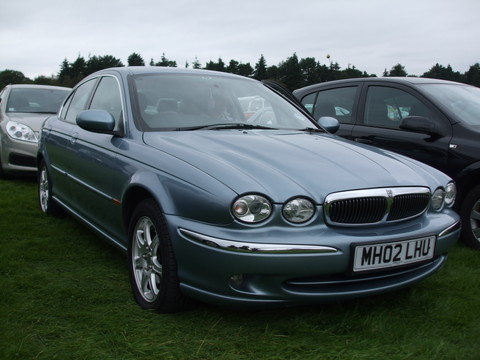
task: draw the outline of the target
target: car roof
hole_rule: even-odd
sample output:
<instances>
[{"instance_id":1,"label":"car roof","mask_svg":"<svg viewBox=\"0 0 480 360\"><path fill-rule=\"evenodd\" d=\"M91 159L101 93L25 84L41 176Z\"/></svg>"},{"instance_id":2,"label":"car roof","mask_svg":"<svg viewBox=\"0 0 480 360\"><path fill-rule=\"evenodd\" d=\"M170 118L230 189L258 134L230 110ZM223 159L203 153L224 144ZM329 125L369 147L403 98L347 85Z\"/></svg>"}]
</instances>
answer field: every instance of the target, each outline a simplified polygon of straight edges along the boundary
<instances>
[{"instance_id":1,"label":"car roof","mask_svg":"<svg viewBox=\"0 0 480 360\"><path fill-rule=\"evenodd\" d=\"M18 88L32 89L43 89L56 90L54 89L61 90L70 90L72 89L68 87L56 86L49 85L29 84L11 84L7 86L13 89L15 88L20 89Z\"/></svg>"},{"instance_id":2,"label":"car roof","mask_svg":"<svg viewBox=\"0 0 480 360\"><path fill-rule=\"evenodd\" d=\"M149 66L127 66L125 67L116 67L104 69L90 75L88 77L98 75L103 73L116 72L125 75L143 75L164 73L189 74L196 74L201 73L214 75L218 75L230 77L241 78L247 78L245 77L229 73L209 70L199 69L193 69L173 67Z\"/></svg>"},{"instance_id":3,"label":"car roof","mask_svg":"<svg viewBox=\"0 0 480 360\"><path fill-rule=\"evenodd\" d=\"M429 78L409 77L367 77L363 78L354 78L330 81L311 85L295 90L294 93L299 92L307 92L310 90L323 87L327 87L344 84L363 83L370 83L374 82L379 83L393 83L409 85L428 84L449 84L466 85L466 84L450 81L438 79Z\"/></svg>"}]
</instances>

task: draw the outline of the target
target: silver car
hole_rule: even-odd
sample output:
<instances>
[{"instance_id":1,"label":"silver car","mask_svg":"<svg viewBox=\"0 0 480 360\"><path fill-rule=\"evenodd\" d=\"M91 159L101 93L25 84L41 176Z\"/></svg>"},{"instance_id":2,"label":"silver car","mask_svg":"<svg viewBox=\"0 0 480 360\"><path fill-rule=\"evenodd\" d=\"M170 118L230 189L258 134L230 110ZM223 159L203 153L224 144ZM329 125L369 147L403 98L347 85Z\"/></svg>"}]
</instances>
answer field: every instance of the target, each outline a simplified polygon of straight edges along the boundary
<instances>
[{"instance_id":1,"label":"silver car","mask_svg":"<svg viewBox=\"0 0 480 360\"><path fill-rule=\"evenodd\" d=\"M38 145L38 135L42 124L46 118L57 112L61 104L71 90L70 88L42 85L8 85L0 92L0 178L6 173L13 173L17 172L28 173L36 173L36 157Z\"/></svg>"}]
</instances>

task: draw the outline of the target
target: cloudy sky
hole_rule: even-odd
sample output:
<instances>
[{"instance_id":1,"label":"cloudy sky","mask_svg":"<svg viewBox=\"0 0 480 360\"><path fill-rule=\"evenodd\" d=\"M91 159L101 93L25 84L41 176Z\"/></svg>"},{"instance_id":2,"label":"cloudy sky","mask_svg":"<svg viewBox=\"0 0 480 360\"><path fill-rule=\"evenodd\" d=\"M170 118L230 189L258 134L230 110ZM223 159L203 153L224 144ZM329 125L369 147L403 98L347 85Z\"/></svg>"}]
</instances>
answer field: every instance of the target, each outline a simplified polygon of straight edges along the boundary
<instances>
[{"instance_id":1,"label":"cloudy sky","mask_svg":"<svg viewBox=\"0 0 480 360\"><path fill-rule=\"evenodd\" d=\"M474 0L261 0L4 0L0 0L0 71L7 69L21 71L28 77L56 75L64 58L73 63L78 56L82 57L111 55L119 59L126 65L128 56L134 52L140 54L148 65L151 60L160 61L162 54L182 67L198 58L203 67L210 60L217 61L220 57L226 64L232 59L255 66L262 53L268 66L277 65L295 53L299 58L312 57L324 64L328 64L327 55L343 69L349 66L380 76L399 62L410 75L421 75L437 63L444 66L451 65L454 71L465 72L472 65L480 61L480 0Z\"/></svg>"}]
</instances>

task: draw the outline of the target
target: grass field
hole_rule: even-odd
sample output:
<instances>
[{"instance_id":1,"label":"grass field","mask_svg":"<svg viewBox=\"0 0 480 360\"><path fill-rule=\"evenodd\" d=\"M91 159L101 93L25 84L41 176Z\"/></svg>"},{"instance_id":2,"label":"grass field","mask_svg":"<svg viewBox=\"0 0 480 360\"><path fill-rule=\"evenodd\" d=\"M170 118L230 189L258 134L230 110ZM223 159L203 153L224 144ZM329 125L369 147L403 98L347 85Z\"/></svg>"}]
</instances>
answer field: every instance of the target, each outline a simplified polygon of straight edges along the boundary
<instances>
[{"instance_id":1,"label":"grass field","mask_svg":"<svg viewBox=\"0 0 480 360\"><path fill-rule=\"evenodd\" d=\"M36 182L23 179L0 180L0 286L1 292L0 359L102 359L229 359L385 359L389 360L408 359L480 359L480 254L459 244L451 252L445 267L439 272L417 285L405 290L360 300L324 305L251 312L240 312L204 305L186 313L171 315L162 315L143 310L135 304L130 291L126 263L122 254L69 217L59 218L46 217L37 209Z\"/></svg>"}]
</instances>

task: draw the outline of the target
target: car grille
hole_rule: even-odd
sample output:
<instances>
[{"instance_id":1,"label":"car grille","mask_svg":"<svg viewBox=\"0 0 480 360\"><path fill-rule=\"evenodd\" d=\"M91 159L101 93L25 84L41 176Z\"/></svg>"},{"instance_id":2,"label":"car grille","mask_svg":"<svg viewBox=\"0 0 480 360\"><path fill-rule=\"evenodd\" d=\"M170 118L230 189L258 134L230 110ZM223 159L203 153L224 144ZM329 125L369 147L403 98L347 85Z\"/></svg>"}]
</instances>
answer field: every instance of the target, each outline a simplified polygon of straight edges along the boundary
<instances>
[{"instance_id":1,"label":"car grille","mask_svg":"<svg viewBox=\"0 0 480 360\"><path fill-rule=\"evenodd\" d=\"M426 211L430 201L430 192L428 188L418 187L405 187L401 188L390 188L372 189L349 191L331 194L326 197L324 207L326 222L331 225L337 225L342 226L365 224L375 224L383 222L394 222L412 218L420 215Z\"/></svg>"}]
</instances>

